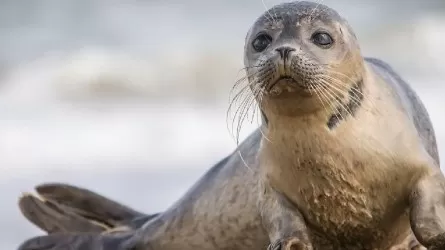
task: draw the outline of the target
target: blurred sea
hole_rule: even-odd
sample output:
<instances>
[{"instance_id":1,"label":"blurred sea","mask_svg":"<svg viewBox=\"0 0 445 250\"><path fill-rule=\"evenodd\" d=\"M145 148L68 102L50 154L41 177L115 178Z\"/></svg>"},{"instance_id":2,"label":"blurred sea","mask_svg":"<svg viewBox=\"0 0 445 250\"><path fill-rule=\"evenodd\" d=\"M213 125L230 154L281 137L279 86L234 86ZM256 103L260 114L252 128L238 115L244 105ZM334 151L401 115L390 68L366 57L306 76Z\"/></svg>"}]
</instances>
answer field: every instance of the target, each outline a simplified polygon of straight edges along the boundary
<instances>
[{"instance_id":1,"label":"blurred sea","mask_svg":"<svg viewBox=\"0 0 445 250\"><path fill-rule=\"evenodd\" d=\"M89 188L146 212L157 212L163 210L183 194L212 164L232 151L236 145L226 126L226 113L230 89L240 74L245 34L252 23L265 9L261 0L227 1L192 0L186 1L172 0L130 1L58 0L36 1L0 0L0 203L0 249L14 249L22 241L41 232L22 217L15 203L22 192L31 191L34 185L44 182L67 182ZM441 147L445 142L445 120L443 116L445 63L445 1L440 0L374 1L325 0L321 2L339 11L350 23L355 30L365 55L382 58L391 64L416 89L428 108L435 126L443 159L445 151ZM242 132L241 139L257 126L249 123ZM265 0L265 4L268 8L282 1Z\"/></svg>"}]
</instances>

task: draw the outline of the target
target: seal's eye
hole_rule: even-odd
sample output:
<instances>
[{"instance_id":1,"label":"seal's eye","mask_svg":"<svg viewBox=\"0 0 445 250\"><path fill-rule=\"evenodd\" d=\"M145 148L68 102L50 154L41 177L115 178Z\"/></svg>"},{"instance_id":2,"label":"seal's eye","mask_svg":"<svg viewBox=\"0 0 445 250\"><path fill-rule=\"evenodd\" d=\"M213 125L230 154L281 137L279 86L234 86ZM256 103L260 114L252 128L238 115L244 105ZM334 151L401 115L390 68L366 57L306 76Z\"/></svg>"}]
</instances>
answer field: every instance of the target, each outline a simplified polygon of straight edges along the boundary
<instances>
[{"instance_id":1,"label":"seal's eye","mask_svg":"<svg viewBox=\"0 0 445 250\"><path fill-rule=\"evenodd\" d=\"M255 51L260 52L264 51L270 44L272 41L272 37L266 34L261 34L257 36L252 43L252 45L255 50Z\"/></svg>"},{"instance_id":2,"label":"seal's eye","mask_svg":"<svg viewBox=\"0 0 445 250\"><path fill-rule=\"evenodd\" d=\"M333 39L332 38L328 33L324 32L317 32L313 34L311 38L312 42L318 46L325 48L327 48L331 47L333 43Z\"/></svg>"}]
</instances>

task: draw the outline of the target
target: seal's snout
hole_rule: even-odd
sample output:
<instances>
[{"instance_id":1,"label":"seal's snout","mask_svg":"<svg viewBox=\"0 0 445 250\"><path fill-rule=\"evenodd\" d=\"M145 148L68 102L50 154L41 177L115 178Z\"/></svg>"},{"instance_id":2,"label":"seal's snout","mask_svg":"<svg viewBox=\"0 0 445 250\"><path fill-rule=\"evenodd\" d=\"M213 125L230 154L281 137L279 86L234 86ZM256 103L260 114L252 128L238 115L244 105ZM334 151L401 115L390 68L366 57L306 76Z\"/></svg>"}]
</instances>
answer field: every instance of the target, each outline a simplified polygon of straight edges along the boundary
<instances>
[{"instance_id":1,"label":"seal's snout","mask_svg":"<svg viewBox=\"0 0 445 250\"><path fill-rule=\"evenodd\" d=\"M296 49L291 47L285 46L283 46L275 49L280 55L281 59L286 61L288 59L290 52L296 51Z\"/></svg>"}]
</instances>

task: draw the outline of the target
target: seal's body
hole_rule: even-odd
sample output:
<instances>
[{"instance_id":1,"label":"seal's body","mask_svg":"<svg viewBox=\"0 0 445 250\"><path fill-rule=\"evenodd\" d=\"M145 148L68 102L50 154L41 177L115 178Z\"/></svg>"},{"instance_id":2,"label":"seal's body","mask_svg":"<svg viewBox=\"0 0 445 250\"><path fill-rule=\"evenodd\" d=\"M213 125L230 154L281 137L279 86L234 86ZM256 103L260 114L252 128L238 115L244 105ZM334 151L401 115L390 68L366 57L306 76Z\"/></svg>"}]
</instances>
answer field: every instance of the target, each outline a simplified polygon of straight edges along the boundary
<instances>
[{"instance_id":1,"label":"seal's body","mask_svg":"<svg viewBox=\"0 0 445 250\"><path fill-rule=\"evenodd\" d=\"M439 168L439 160L433 128L423 105L412 89L386 64L376 59L363 59L357 41L349 25L333 10L323 5L305 2L276 5L257 20L247 35L244 58L250 88L259 105L263 119L262 127L245 140L234 153L217 164L179 201L166 211L148 220L143 227L133 232L105 234L55 234L32 239L22 245L20 249L61 249L68 241L73 249L93 249L102 245L110 249L202 249L206 250L227 249L264 249L271 242L270 249L364 250L385 249L401 244L414 233L422 244L432 249L445 249L445 222L440 215L445 200L443 178Z\"/></svg>"},{"instance_id":2,"label":"seal's body","mask_svg":"<svg viewBox=\"0 0 445 250\"><path fill-rule=\"evenodd\" d=\"M260 152L264 166L264 179L276 190L284 194L297 207L307 222L315 249L387 249L405 239L410 233L408 205L411 189L420 178L430 172L429 166L424 164L431 158L437 165L439 161L431 125L424 122L429 119L420 101L409 86L397 77L387 65L377 59L367 59L365 65L367 74L374 78L365 79L362 90L365 97L353 117L340 122L334 130L329 129L325 122L320 124L319 117L286 117L281 121L270 117L269 128L264 130L266 135L274 143L264 142ZM300 129L308 126L311 129ZM294 145L289 151L289 145Z\"/></svg>"},{"instance_id":3,"label":"seal's body","mask_svg":"<svg viewBox=\"0 0 445 250\"><path fill-rule=\"evenodd\" d=\"M142 214L133 210L122 209L120 205L114 202L105 209L96 209L104 206L103 197L89 195L85 197L88 191L60 184L50 184L39 186L36 191L49 202L57 203L62 206L53 211L54 205L39 204L35 207L37 200L31 196L22 197L22 210L33 211L26 217L41 216L40 220L31 220L52 235L34 238L23 244L21 249L27 249L38 242L41 247L36 249L48 249L55 250L62 249L63 244L68 243L75 249L81 249L82 244L86 244L87 249L93 249L94 242L107 242L117 238L127 238L127 234L140 233L150 239L151 248L140 249L169 250L177 249L190 250L200 249L209 250L249 250L266 249L270 242L267 233L263 227L260 215L257 208L258 196L259 165L256 161L262 137L261 131L257 130L244 141L235 152L221 161L210 169L178 202L165 211L155 216ZM115 224L107 221L123 220L120 224L130 225L132 231L123 231L122 236L118 234L110 235L110 230L98 235L97 224L93 223L88 229L84 226L79 229L79 222L85 218L73 218L70 222L63 217L72 217L71 212L86 210L79 213L89 219L103 216L109 226ZM418 245L411 233L405 240L396 245L398 250L411 250L413 246ZM110 243L114 245L109 249L125 249L117 243ZM50 243L61 244L48 248L42 247ZM69 215L63 216L59 214L62 209ZM85 234L71 234L82 230ZM55 231L56 226L66 226ZM29 199L33 199L32 204L27 204ZM41 224L53 222L51 226ZM238 150L241 154L245 162L241 159ZM143 224L145 229L140 229Z\"/></svg>"}]
</instances>

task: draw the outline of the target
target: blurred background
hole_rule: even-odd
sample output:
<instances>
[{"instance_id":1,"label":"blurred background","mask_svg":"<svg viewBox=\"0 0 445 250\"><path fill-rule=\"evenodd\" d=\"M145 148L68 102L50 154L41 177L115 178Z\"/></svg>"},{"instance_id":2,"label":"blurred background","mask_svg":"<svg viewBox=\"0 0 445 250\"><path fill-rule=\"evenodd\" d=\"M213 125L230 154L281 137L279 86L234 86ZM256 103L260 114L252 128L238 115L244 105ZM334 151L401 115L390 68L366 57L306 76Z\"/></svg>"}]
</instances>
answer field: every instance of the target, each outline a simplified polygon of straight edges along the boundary
<instances>
[{"instance_id":1,"label":"blurred background","mask_svg":"<svg viewBox=\"0 0 445 250\"><path fill-rule=\"evenodd\" d=\"M177 199L215 162L230 153L237 146L227 129L226 114L230 89L239 77L245 36L250 25L266 10L261 0L226 1L192 0L101 1L87 0L60 0L36 1L0 0L0 249L14 249L22 240L42 233L22 217L15 203L22 192L29 191L37 184L44 182L66 182L92 189L145 212L157 212L164 209ZM365 55L382 58L391 64L416 89L428 108L435 126L442 158L444 158L445 124L443 109L445 100L442 95L445 91L445 1L441 0L368 0L325 0L321 2L334 8L347 19L355 30ZM241 135L242 139L256 127L255 123L246 125ZM277 0L265 0L265 6L270 7L281 2Z\"/></svg>"}]
</instances>

